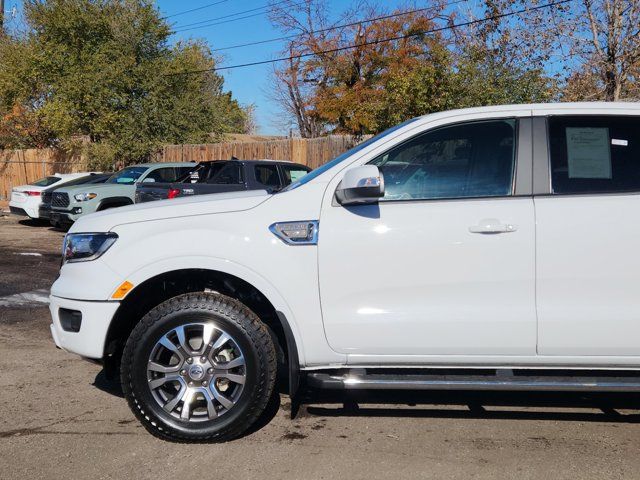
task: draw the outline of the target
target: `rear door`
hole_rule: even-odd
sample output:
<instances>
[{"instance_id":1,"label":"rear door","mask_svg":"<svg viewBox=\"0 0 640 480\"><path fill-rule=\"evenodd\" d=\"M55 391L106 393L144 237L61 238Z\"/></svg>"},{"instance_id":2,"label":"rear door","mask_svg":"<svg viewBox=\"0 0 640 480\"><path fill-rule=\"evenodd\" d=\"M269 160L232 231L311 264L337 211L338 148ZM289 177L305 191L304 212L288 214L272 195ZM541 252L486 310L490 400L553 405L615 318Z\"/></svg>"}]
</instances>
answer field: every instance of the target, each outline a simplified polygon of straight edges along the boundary
<instances>
[{"instance_id":1,"label":"rear door","mask_svg":"<svg viewBox=\"0 0 640 480\"><path fill-rule=\"evenodd\" d=\"M640 117L622 116L553 116L548 118L548 134L551 194L535 196L537 270L538 353L543 355L588 356L640 355Z\"/></svg>"}]
</instances>

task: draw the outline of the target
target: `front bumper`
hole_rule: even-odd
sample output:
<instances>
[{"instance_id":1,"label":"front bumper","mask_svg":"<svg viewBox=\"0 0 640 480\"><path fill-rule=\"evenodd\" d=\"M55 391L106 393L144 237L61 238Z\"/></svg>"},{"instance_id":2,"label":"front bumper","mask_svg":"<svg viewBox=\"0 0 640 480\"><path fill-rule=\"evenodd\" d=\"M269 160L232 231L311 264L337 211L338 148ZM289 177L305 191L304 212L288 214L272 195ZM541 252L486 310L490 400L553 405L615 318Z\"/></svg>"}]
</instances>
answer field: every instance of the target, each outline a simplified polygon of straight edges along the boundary
<instances>
[{"instance_id":1,"label":"front bumper","mask_svg":"<svg viewBox=\"0 0 640 480\"><path fill-rule=\"evenodd\" d=\"M39 218L42 219L49 219L50 217L51 208L50 205L46 205L42 204L44 205L40 205L38 212L39 214Z\"/></svg>"},{"instance_id":2,"label":"front bumper","mask_svg":"<svg viewBox=\"0 0 640 480\"><path fill-rule=\"evenodd\" d=\"M49 214L49 219L52 224L72 224L83 214L74 214L72 210L60 210L51 208Z\"/></svg>"},{"instance_id":3,"label":"front bumper","mask_svg":"<svg viewBox=\"0 0 640 480\"><path fill-rule=\"evenodd\" d=\"M110 324L121 302L111 301L93 301L73 300L51 295L49 308L51 313L52 323L50 327L52 336L56 345L66 351L80 355L84 357L95 359L102 359L104 355L105 342ZM61 320L60 309L65 309L81 313L81 321L79 331L75 332L64 329Z\"/></svg>"}]
</instances>

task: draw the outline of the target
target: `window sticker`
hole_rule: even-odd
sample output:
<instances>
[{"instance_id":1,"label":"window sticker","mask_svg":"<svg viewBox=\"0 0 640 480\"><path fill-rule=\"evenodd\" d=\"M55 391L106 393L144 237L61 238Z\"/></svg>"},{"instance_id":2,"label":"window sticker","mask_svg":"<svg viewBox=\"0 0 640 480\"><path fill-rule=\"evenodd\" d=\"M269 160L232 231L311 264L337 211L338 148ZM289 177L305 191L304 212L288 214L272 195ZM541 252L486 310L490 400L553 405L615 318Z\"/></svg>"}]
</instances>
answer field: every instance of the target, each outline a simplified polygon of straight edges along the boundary
<instances>
[{"instance_id":1,"label":"window sticker","mask_svg":"<svg viewBox=\"0 0 640 480\"><path fill-rule=\"evenodd\" d=\"M608 128L583 128L567 127L566 130L568 165L568 170L569 178L581 178L612 179L612 174L611 161L609 145L609 135Z\"/></svg>"},{"instance_id":2,"label":"window sticker","mask_svg":"<svg viewBox=\"0 0 640 480\"><path fill-rule=\"evenodd\" d=\"M611 139L611 145L622 146L628 146L628 140L620 139L616 139L615 138Z\"/></svg>"}]
</instances>

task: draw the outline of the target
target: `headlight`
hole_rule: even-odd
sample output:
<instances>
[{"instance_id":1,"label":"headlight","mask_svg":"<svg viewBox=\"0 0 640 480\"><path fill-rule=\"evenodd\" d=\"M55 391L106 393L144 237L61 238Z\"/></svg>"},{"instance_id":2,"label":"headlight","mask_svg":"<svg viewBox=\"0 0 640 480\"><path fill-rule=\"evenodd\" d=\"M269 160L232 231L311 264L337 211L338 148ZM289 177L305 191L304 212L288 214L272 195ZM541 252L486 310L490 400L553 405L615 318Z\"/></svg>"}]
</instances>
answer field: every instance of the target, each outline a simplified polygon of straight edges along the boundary
<instances>
[{"instance_id":1,"label":"headlight","mask_svg":"<svg viewBox=\"0 0 640 480\"><path fill-rule=\"evenodd\" d=\"M74 199L79 202L87 201L97 197L97 193L82 193L74 195Z\"/></svg>"},{"instance_id":2,"label":"headlight","mask_svg":"<svg viewBox=\"0 0 640 480\"><path fill-rule=\"evenodd\" d=\"M119 236L115 233L111 232L105 233L71 233L66 235L63 242L62 263L89 261L97 259L113 245Z\"/></svg>"}]
</instances>

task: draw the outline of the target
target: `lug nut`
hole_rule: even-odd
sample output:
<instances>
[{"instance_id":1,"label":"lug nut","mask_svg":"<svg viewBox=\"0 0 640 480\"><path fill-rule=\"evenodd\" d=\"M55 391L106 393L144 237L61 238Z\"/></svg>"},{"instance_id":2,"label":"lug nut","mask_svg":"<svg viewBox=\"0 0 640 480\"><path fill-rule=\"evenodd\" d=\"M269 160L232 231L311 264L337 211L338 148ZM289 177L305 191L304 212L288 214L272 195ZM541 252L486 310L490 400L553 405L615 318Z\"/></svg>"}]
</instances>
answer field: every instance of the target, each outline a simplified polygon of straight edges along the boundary
<instances>
[{"instance_id":1,"label":"lug nut","mask_svg":"<svg viewBox=\"0 0 640 480\"><path fill-rule=\"evenodd\" d=\"M209 368L207 372L209 373L207 374L212 374L214 373L214 369L213 368Z\"/></svg>"},{"instance_id":2,"label":"lug nut","mask_svg":"<svg viewBox=\"0 0 640 480\"><path fill-rule=\"evenodd\" d=\"M185 376L187 373L187 371L185 370L181 370L180 373L180 375Z\"/></svg>"},{"instance_id":3,"label":"lug nut","mask_svg":"<svg viewBox=\"0 0 640 480\"><path fill-rule=\"evenodd\" d=\"M206 380L202 382L202 386L206 387L208 384L208 383Z\"/></svg>"},{"instance_id":4,"label":"lug nut","mask_svg":"<svg viewBox=\"0 0 640 480\"><path fill-rule=\"evenodd\" d=\"M189 357L188 359L187 357L187 363L191 364L193 362L193 358Z\"/></svg>"},{"instance_id":5,"label":"lug nut","mask_svg":"<svg viewBox=\"0 0 640 480\"><path fill-rule=\"evenodd\" d=\"M206 362L206 357L204 356L203 355L200 359L200 360L202 363Z\"/></svg>"},{"instance_id":6,"label":"lug nut","mask_svg":"<svg viewBox=\"0 0 640 480\"><path fill-rule=\"evenodd\" d=\"M190 381L188 384L189 386L193 386L194 385L193 381Z\"/></svg>"}]
</instances>

